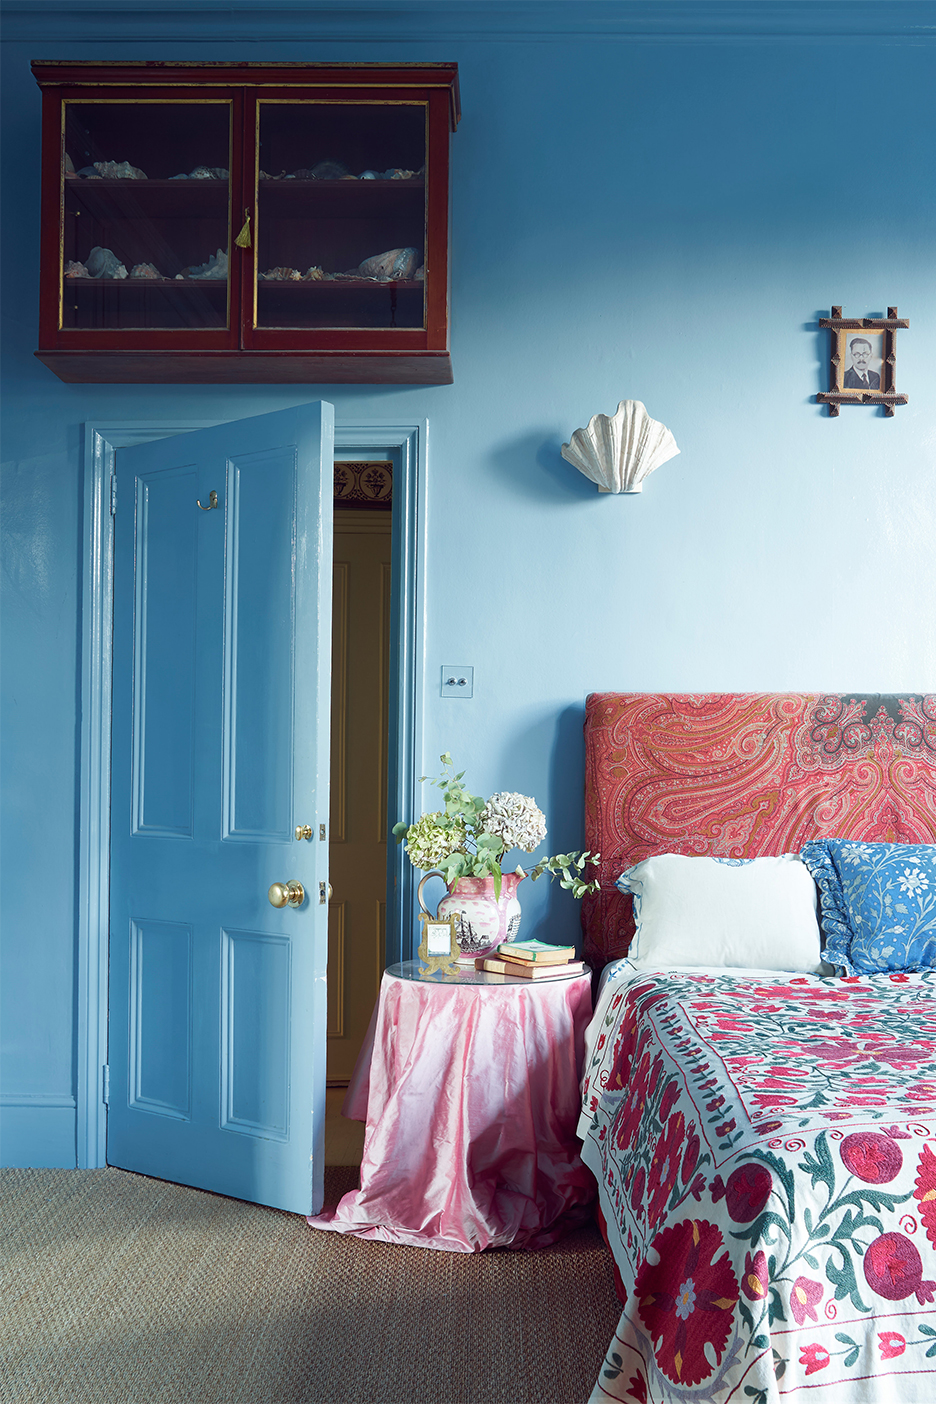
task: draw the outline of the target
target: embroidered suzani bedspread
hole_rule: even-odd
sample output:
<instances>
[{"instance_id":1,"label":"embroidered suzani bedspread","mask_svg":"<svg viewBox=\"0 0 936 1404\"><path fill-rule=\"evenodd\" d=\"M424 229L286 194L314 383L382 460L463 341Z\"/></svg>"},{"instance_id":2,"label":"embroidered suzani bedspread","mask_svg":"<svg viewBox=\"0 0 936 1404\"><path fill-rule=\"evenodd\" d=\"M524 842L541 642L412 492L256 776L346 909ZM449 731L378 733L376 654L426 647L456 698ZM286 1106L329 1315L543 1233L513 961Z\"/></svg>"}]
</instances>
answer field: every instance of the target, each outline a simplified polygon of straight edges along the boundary
<instances>
[{"instance_id":1,"label":"embroidered suzani bedspread","mask_svg":"<svg viewBox=\"0 0 936 1404\"><path fill-rule=\"evenodd\" d=\"M656 1404L703 1401L763 1404L790 1396L836 1404L936 1401L936 973L829 978L758 973L637 972L624 962L612 969L590 1029L582 1118L583 1158L599 1181L600 1205L628 1299L591 1399Z\"/></svg>"}]
</instances>

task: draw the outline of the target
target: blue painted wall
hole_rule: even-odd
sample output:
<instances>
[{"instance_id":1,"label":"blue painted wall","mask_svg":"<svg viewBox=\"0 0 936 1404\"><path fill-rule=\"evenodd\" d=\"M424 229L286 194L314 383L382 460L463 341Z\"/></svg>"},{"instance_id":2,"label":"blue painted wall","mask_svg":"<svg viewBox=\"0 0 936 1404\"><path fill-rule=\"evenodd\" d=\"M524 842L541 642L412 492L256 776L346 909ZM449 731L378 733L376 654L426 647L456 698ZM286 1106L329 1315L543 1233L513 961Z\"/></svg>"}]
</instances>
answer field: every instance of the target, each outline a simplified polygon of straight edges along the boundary
<instances>
[{"instance_id":1,"label":"blue painted wall","mask_svg":"<svg viewBox=\"0 0 936 1404\"><path fill-rule=\"evenodd\" d=\"M525 5L526 34L441 5L420 6L411 37L375 4L335 20L309 6L274 38L262 17L236 11L237 43L210 39L185 12L81 17L85 29L8 20L3 48L3 668L2 1155L17 1163L74 1164L76 838L83 423L233 418L325 396L342 424L429 421L425 765L449 748L479 793L506 787L535 795L548 813L550 852L581 843L582 701L591 689L936 689L936 258L936 52L919 30L936 6L866 6L847 34L824 18L830 7L753 5L725 31L723 6L701 2L684 34L671 6ZM316 387L65 386L36 360L39 104L30 58L458 60L465 118L453 141L453 387ZM847 409L834 421L811 398L825 383L828 349L816 321L835 301L850 315L881 315L894 303L912 324L898 339L898 383L911 401L890 420L874 409ZM624 398L639 399L673 431L682 453L651 477L641 497L601 497L558 454L572 430ZM568 896L541 884L522 893L527 930L558 940L577 933L578 911ZM438 698L439 666L454 660L475 665L473 701Z\"/></svg>"}]
</instances>

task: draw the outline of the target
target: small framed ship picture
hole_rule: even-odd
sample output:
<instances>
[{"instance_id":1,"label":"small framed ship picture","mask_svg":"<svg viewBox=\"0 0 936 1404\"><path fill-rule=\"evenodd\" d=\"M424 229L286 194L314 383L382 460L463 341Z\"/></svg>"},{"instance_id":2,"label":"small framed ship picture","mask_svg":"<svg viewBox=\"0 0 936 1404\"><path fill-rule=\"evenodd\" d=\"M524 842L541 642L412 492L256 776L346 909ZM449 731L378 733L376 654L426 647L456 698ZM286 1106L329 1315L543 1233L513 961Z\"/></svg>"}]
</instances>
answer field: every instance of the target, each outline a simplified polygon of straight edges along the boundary
<instances>
[{"instance_id":1,"label":"small framed ship picture","mask_svg":"<svg viewBox=\"0 0 936 1404\"><path fill-rule=\"evenodd\" d=\"M442 971L457 970L460 953L456 933L456 916L451 916L445 919L434 917L427 913L420 913L419 917L422 929L421 940L418 949L418 957L420 965L425 972L432 973Z\"/></svg>"}]
</instances>

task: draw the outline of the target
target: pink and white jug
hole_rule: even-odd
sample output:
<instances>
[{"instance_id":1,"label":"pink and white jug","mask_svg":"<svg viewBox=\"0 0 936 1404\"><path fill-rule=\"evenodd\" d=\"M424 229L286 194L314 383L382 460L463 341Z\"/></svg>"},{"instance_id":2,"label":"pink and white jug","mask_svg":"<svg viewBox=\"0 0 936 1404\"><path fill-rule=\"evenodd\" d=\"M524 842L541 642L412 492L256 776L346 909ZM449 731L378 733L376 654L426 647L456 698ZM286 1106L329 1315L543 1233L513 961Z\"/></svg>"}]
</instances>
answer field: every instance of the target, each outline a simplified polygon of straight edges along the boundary
<instances>
[{"instance_id":1,"label":"pink and white jug","mask_svg":"<svg viewBox=\"0 0 936 1404\"><path fill-rule=\"evenodd\" d=\"M502 876L500 898L494 896L494 877L464 877L456 881L438 904L438 919L456 918L456 937L460 952L459 964L472 965L476 957L492 955L501 943L517 939L522 911L516 895L517 887L525 874L506 873ZM423 889L430 877L443 875L436 870L425 874L418 884L417 897L421 911L432 916L423 899Z\"/></svg>"}]
</instances>

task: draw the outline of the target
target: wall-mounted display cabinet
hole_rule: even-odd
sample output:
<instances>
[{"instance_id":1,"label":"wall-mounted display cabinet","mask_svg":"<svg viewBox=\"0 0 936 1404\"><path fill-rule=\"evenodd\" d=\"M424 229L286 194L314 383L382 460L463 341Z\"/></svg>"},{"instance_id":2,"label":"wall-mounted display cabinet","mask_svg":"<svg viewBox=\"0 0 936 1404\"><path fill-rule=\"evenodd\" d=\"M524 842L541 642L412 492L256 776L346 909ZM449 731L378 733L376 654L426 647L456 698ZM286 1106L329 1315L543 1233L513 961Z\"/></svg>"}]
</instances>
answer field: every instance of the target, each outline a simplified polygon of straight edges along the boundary
<instances>
[{"instance_id":1,"label":"wall-mounted display cabinet","mask_svg":"<svg viewBox=\"0 0 936 1404\"><path fill-rule=\"evenodd\" d=\"M439 384L452 382L448 334L449 234L449 142L460 115L456 64L293 64L33 62L33 72L43 92L42 213L39 359L69 382L349 382Z\"/></svg>"}]
</instances>

